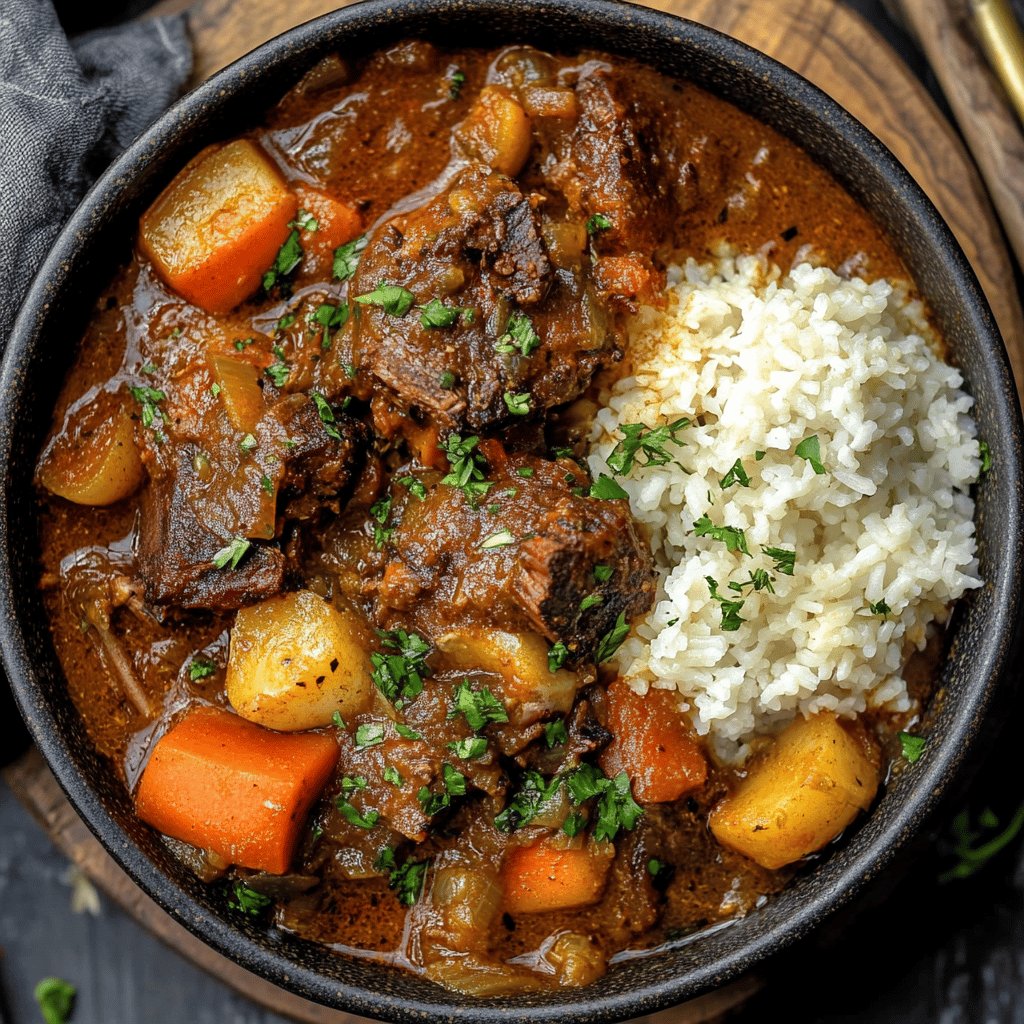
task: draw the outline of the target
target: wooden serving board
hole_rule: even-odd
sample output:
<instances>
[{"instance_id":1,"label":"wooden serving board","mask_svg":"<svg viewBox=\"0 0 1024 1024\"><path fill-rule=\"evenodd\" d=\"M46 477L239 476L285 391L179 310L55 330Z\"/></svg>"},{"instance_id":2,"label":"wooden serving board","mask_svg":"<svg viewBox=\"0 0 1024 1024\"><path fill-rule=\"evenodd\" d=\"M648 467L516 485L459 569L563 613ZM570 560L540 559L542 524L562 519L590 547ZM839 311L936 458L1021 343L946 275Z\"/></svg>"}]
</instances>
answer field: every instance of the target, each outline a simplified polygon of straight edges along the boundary
<instances>
[{"instance_id":1,"label":"wooden serving board","mask_svg":"<svg viewBox=\"0 0 1024 1024\"><path fill-rule=\"evenodd\" d=\"M948 221L976 270L1006 341L1018 382L1024 380L1024 322L1011 263L983 186L959 138L915 76L874 30L852 11L833 0L648 0L650 6L708 24L764 51L810 79L867 125L902 161ZM142 925L186 957L268 1009L310 1024L360 1024L362 1019L320 1007L292 995L238 967L203 944L146 897L116 865L70 807L39 754L33 751L3 773L7 782L63 852ZM159 13L188 9L196 51L196 82L283 30L345 4L330 0L164 0L155 10ZM756 991L761 981L749 976L727 988L645 1020L646 1024L702 1024L717 1020Z\"/></svg>"}]
</instances>

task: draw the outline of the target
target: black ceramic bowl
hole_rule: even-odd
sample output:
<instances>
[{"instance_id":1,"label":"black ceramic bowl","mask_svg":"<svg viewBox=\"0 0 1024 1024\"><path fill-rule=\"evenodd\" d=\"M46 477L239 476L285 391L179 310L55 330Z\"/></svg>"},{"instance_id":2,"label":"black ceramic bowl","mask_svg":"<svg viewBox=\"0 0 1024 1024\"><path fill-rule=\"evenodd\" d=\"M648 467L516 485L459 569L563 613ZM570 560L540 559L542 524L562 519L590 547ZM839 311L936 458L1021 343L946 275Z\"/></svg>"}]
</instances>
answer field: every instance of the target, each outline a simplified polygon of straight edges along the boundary
<instances>
[{"instance_id":1,"label":"black ceramic bowl","mask_svg":"<svg viewBox=\"0 0 1024 1024\"><path fill-rule=\"evenodd\" d=\"M1012 378L992 317L967 261L932 206L892 155L856 121L806 81L760 53L700 25L608 0L372 0L325 16L268 42L183 99L120 158L87 197L59 238L26 301L5 354L0 385L0 607L4 664L32 734L73 804L113 856L150 896L207 943L256 973L311 1000L402 1023L429 1019L492 1023L511 1012L521 1022L558 1019L611 1021L653 1012L719 985L806 934L878 875L916 830L968 758L1004 675L1021 596L1021 425ZM321 57L333 51L359 53L410 34L448 45L492 45L521 40L559 51L590 47L621 52L697 83L766 122L804 147L885 225L929 304L977 402L978 429L992 447L994 468L978 489L977 522L985 587L961 602L941 680L944 698L929 714L927 754L890 784L872 815L840 847L765 907L730 925L665 947L659 954L622 962L591 988L484 1001L457 996L403 972L338 955L318 945L227 915L222 902L166 854L159 841L134 816L130 799L87 737L68 697L36 586L39 571L32 470L56 394L95 296L130 250L138 215L180 166L201 147L254 121Z\"/></svg>"}]
</instances>

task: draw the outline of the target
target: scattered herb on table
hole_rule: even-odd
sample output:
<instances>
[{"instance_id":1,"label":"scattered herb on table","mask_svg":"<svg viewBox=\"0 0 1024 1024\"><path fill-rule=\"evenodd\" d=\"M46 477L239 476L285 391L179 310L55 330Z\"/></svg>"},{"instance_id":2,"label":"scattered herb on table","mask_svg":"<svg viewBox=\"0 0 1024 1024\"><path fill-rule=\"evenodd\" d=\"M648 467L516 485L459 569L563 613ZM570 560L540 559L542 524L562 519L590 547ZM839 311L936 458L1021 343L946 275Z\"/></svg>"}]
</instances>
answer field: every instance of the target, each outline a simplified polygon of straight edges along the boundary
<instances>
[{"instance_id":1,"label":"scattered herb on table","mask_svg":"<svg viewBox=\"0 0 1024 1024\"><path fill-rule=\"evenodd\" d=\"M77 992L75 986L60 978L48 977L37 983L34 990L34 997L41 1011L45 1024L66 1024L71 1018Z\"/></svg>"}]
</instances>

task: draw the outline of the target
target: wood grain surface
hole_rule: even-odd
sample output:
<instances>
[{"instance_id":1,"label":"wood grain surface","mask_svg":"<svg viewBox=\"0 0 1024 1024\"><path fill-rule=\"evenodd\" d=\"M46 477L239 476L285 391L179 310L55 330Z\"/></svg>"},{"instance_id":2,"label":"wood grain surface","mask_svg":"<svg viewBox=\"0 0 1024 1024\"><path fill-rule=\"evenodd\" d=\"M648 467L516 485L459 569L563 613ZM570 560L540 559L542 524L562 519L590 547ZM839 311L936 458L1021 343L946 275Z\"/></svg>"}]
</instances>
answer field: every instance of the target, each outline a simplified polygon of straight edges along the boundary
<instances>
[{"instance_id":1,"label":"wood grain surface","mask_svg":"<svg viewBox=\"0 0 1024 1024\"><path fill-rule=\"evenodd\" d=\"M1024 323L1010 260L984 187L962 143L919 82L880 36L853 12L831 0L652 0L649 5L711 25L764 51L806 76L849 110L889 146L939 208L967 253L989 298L1008 347L1018 381L1024 380ZM124 875L69 806L40 756L34 751L3 772L6 781L64 853L140 923L180 953L268 1009L310 1024L358 1024L362 1019L313 1005L259 979L208 948L162 911ZM163 0L155 13L188 9L196 50L196 80L201 80L277 33L341 5L334 0ZM647 1024L696 1024L716 1020L757 991L759 980L750 976L725 989L643 1021Z\"/></svg>"}]
</instances>

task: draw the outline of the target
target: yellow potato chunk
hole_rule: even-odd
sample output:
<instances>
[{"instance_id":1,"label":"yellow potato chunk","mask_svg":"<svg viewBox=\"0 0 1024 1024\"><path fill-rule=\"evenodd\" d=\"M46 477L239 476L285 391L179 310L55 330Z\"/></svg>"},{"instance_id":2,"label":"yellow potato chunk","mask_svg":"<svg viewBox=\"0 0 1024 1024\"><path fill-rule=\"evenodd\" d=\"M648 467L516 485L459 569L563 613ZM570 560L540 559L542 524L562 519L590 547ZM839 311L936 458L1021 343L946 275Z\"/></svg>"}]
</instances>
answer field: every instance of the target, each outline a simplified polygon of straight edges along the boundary
<instances>
[{"instance_id":1,"label":"yellow potato chunk","mask_svg":"<svg viewBox=\"0 0 1024 1024\"><path fill-rule=\"evenodd\" d=\"M469 156L486 164L499 173L512 177L521 170L528 157L532 140L531 121L522 106L508 95L501 86L488 86L483 89L466 119L457 129L457 138Z\"/></svg>"},{"instance_id":2,"label":"yellow potato chunk","mask_svg":"<svg viewBox=\"0 0 1024 1024\"><path fill-rule=\"evenodd\" d=\"M45 453L39 472L39 480L47 490L74 503L92 506L108 506L131 495L145 479L145 471L135 442L133 421L120 401L111 408L103 395L73 419Z\"/></svg>"},{"instance_id":3,"label":"yellow potato chunk","mask_svg":"<svg viewBox=\"0 0 1024 1024\"><path fill-rule=\"evenodd\" d=\"M347 718L368 709L372 701L371 663L368 656L373 644L362 618L348 607L332 605L310 591L300 591L271 598L240 610L231 633L225 686L229 701L240 716L265 727L281 731L298 731L329 725L335 712Z\"/></svg>"},{"instance_id":4,"label":"yellow potato chunk","mask_svg":"<svg viewBox=\"0 0 1024 1024\"><path fill-rule=\"evenodd\" d=\"M517 725L525 725L555 712L566 713L570 710L579 682L577 674L566 669L550 672L548 664L548 645L542 637L532 633L512 633L489 629L465 629L442 636L436 643L456 668L467 671L477 670L500 676L502 680L502 692L511 721Z\"/></svg>"},{"instance_id":5,"label":"yellow potato chunk","mask_svg":"<svg viewBox=\"0 0 1024 1024\"><path fill-rule=\"evenodd\" d=\"M211 313L228 312L255 291L289 233L289 224L296 214L297 200L268 156L254 143L244 139L203 150L178 174L140 219L139 247L166 283L191 303Z\"/></svg>"},{"instance_id":6,"label":"yellow potato chunk","mask_svg":"<svg viewBox=\"0 0 1024 1024\"><path fill-rule=\"evenodd\" d=\"M712 811L709 822L712 833L723 846L738 851L767 869L778 869L822 848L836 837L863 811L869 807L879 786L878 752L867 735L857 736L846 729L832 715L822 714L793 722L779 736L763 758L753 764L748 775L733 794L723 799Z\"/></svg>"}]
</instances>

